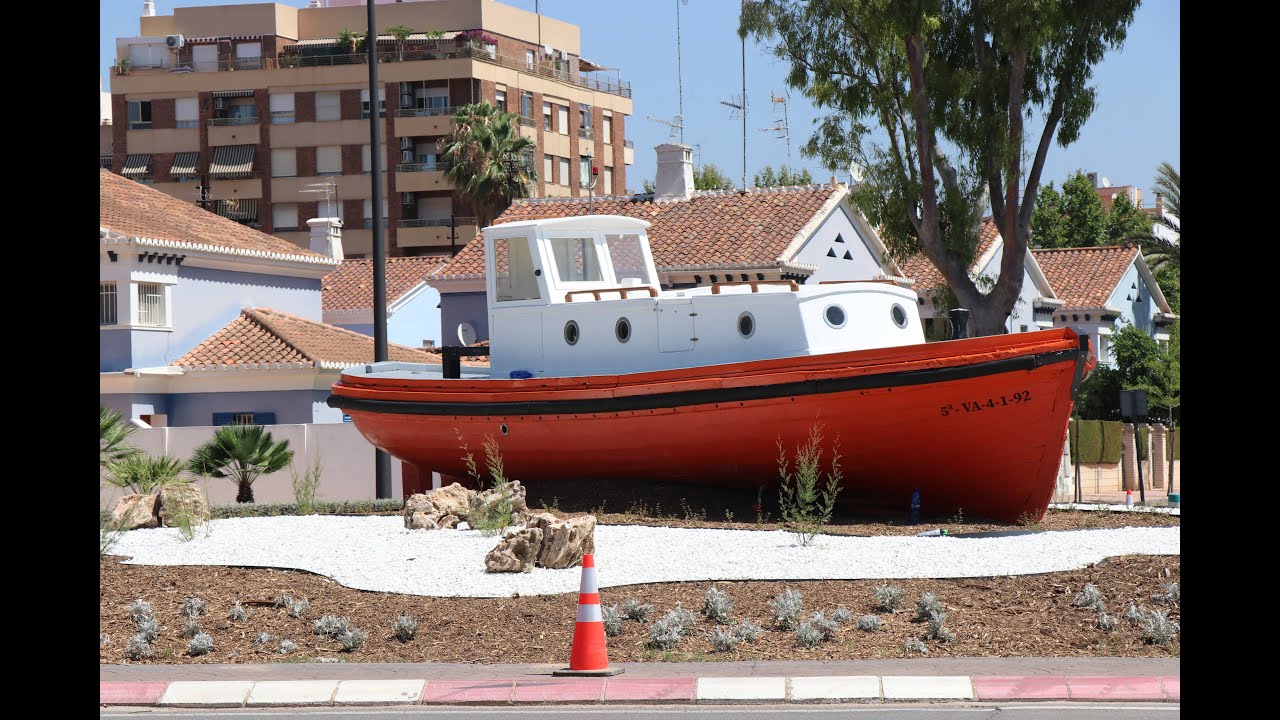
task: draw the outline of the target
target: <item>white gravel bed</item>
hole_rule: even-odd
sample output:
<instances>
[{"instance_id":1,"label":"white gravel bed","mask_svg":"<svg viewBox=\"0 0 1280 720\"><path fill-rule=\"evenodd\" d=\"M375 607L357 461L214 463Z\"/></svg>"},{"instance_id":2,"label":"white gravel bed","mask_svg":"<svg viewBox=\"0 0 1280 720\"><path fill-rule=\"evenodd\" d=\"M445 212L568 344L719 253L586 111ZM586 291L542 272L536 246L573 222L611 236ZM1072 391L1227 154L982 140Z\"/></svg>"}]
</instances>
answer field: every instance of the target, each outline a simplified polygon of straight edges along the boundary
<instances>
[{"instance_id":1,"label":"white gravel bed","mask_svg":"<svg viewBox=\"0 0 1280 720\"><path fill-rule=\"evenodd\" d=\"M1048 508L1058 510L1076 510L1087 511L1106 510L1118 512L1167 514L1176 516L1180 516L1180 508L1174 508L1150 506L1145 507L1137 505L1129 507L1123 504L1062 503L1051 503Z\"/></svg>"},{"instance_id":2,"label":"white gravel bed","mask_svg":"<svg viewBox=\"0 0 1280 720\"><path fill-rule=\"evenodd\" d=\"M671 581L938 578L1032 574L1081 568L1111 556L1131 554L1180 555L1180 527L1134 528L1049 532L997 538L819 536L811 547L795 546L792 534L782 531L751 531L620 526L597 526L595 538L599 586L604 587ZM123 533L111 554L131 557L130 563L152 565L225 565L300 569L320 574L355 589L433 596L499 597L577 592L581 569L552 570L536 568L529 574L485 574L483 557L499 540L473 531L405 529L401 517L294 516L214 520L185 543L176 529L144 529Z\"/></svg>"}]
</instances>

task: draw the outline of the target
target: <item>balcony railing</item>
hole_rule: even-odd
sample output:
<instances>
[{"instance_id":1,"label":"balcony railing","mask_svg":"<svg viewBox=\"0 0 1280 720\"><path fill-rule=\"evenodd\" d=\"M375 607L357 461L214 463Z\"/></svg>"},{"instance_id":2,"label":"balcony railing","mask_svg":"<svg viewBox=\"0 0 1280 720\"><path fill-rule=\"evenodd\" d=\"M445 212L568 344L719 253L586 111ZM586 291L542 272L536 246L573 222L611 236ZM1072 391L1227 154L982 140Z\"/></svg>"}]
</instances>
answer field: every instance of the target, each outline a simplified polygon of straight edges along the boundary
<instances>
[{"instance_id":1,"label":"balcony railing","mask_svg":"<svg viewBox=\"0 0 1280 720\"><path fill-rule=\"evenodd\" d=\"M259 120L257 116L233 116L235 117L211 118L207 121L209 126L234 126L258 124Z\"/></svg>"},{"instance_id":2,"label":"balcony railing","mask_svg":"<svg viewBox=\"0 0 1280 720\"><path fill-rule=\"evenodd\" d=\"M178 120L174 122L177 129L194 129L199 127L199 120Z\"/></svg>"},{"instance_id":3,"label":"balcony railing","mask_svg":"<svg viewBox=\"0 0 1280 720\"><path fill-rule=\"evenodd\" d=\"M523 126L530 127L536 127L535 121L532 117L528 117L521 115L519 118L519 124Z\"/></svg>"},{"instance_id":4,"label":"balcony railing","mask_svg":"<svg viewBox=\"0 0 1280 720\"><path fill-rule=\"evenodd\" d=\"M271 111L271 124L290 124L295 122L295 115L294 111Z\"/></svg>"},{"instance_id":5,"label":"balcony railing","mask_svg":"<svg viewBox=\"0 0 1280 720\"><path fill-rule=\"evenodd\" d=\"M451 115L455 113L458 108L457 106L447 106L445 107L413 108L403 108L395 111L395 117L425 117L445 115Z\"/></svg>"},{"instance_id":6,"label":"balcony railing","mask_svg":"<svg viewBox=\"0 0 1280 720\"><path fill-rule=\"evenodd\" d=\"M445 163L437 161L438 162L406 163L400 163L396 165L396 172L417 172L444 171L446 167Z\"/></svg>"},{"instance_id":7,"label":"balcony railing","mask_svg":"<svg viewBox=\"0 0 1280 720\"><path fill-rule=\"evenodd\" d=\"M578 136L583 139L593 139L593 132L592 128L586 127L580 127L578 132Z\"/></svg>"},{"instance_id":8,"label":"balcony railing","mask_svg":"<svg viewBox=\"0 0 1280 720\"><path fill-rule=\"evenodd\" d=\"M477 224L477 217L457 216L452 219L448 218L422 219L403 219L398 222L398 226L403 228L420 227L443 227L471 225Z\"/></svg>"}]
</instances>

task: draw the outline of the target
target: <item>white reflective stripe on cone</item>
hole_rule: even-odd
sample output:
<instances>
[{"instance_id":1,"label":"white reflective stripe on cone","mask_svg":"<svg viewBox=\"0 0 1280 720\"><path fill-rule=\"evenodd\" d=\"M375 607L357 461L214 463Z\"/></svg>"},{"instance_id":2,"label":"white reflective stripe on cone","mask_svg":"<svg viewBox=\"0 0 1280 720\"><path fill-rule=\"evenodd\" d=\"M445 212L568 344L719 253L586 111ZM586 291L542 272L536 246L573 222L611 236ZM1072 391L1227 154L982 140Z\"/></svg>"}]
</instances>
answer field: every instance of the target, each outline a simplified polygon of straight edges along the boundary
<instances>
[{"instance_id":1,"label":"white reflective stripe on cone","mask_svg":"<svg viewBox=\"0 0 1280 720\"><path fill-rule=\"evenodd\" d=\"M583 568L582 573L580 587L580 593L592 593L597 592L596 568L592 567L588 568Z\"/></svg>"},{"instance_id":2,"label":"white reflective stripe on cone","mask_svg":"<svg viewBox=\"0 0 1280 720\"><path fill-rule=\"evenodd\" d=\"M597 604L578 605L576 620L578 622L602 622L601 606Z\"/></svg>"}]
</instances>

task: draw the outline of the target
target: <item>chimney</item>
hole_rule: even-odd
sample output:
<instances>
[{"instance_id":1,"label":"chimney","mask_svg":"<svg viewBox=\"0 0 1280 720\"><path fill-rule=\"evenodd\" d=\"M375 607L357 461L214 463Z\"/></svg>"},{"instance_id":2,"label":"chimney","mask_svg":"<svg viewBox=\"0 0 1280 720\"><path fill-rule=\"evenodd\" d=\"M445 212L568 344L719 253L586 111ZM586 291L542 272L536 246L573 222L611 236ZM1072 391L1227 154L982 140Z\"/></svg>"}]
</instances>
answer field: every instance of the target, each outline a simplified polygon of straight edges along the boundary
<instances>
[{"instance_id":1,"label":"chimney","mask_svg":"<svg viewBox=\"0 0 1280 720\"><path fill-rule=\"evenodd\" d=\"M1163 215L1164 209L1164 198L1163 193L1156 193L1156 208L1158 214Z\"/></svg>"},{"instance_id":2,"label":"chimney","mask_svg":"<svg viewBox=\"0 0 1280 720\"><path fill-rule=\"evenodd\" d=\"M154 0L144 0L144 4L142 16L147 17L152 17L156 15Z\"/></svg>"},{"instance_id":3,"label":"chimney","mask_svg":"<svg viewBox=\"0 0 1280 720\"><path fill-rule=\"evenodd\" d=\"M694 190L692 152L692 146L676 143L667 143L656 146L657 168L655 184L655 200L688 200Z\"/></svg>"},{"instance_id":4,"label":"chimney","mask_svg":"<svg viewBox=\"0 0 1280 720\"><path fill-rule=\"evenodd\" d=\"M331 257L340 263L344 257L341 236L341 219L334 217L326 218L312 218L307 221L310 231L309 250Z\"/></svg>"}]
</instances>

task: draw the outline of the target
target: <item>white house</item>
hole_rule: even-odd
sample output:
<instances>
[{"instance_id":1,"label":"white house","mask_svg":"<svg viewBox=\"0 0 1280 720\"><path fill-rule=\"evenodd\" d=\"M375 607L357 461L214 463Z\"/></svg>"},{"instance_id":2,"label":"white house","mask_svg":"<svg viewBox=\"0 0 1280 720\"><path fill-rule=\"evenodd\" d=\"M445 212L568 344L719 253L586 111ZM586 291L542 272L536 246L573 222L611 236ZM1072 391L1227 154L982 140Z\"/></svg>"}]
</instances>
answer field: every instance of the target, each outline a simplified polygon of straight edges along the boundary
<instances>
[{"instance_id":1,"label":"white house","mask_svg":"<svg viewBox=\"0 0 1280 720\"><path fill-rule=\"evenodd\" d=\"M449 257L445 256L387 257L385 265L388 341L411 347L437 347L441 345L440 311L440 293L426 283L428 276L445 265ZM371 259L345 259L339 267L323 279L323 322L370 336L373 336L373 264Z\"/></svg>"}]
</instances>

